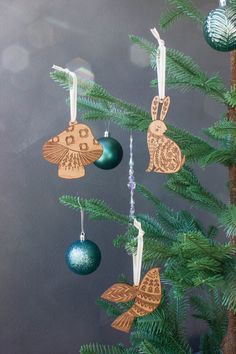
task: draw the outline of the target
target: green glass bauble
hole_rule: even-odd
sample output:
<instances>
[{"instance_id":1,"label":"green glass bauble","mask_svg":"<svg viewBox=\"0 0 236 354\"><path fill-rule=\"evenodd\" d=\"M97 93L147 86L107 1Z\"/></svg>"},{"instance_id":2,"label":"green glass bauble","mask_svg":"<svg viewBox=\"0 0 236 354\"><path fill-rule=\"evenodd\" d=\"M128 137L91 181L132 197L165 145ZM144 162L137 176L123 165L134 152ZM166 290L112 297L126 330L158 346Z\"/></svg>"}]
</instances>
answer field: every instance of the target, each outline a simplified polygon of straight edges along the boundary
<instances>
[{"instance_id":1,"label":"green glass bauble","mask_svg":"<svg viewBox=\"0 0 236 354\"><path fill-rule=\"evenodd\" d=\"M100 264L101 260L101 254L100 250L97 245L93 242L89 240L85 240L83 241L79 240L72 243L68 248L65 255L66 262L70 270L77 274L81 275L85 275L89 274L93 272L97 269Z\"/></svg>"},{"instance_id":2,"label":"green glass bauble","mask_svg":"<svg viewBox=\"0 0 236 354\"><path fill-rule=\"evenodd\" d=\"M103 149L103 153L101 157L96 161L93 163L98 167L106 170L115 168L121 162L123 155L123 150L121 145L117 140L113 138L108 136L107 138L106 136L99 139L98 140L101 145L102 145Z\"/></svg>"},{"instance_id":3,"label":"green glass bauble","mask_svg":"<svg viewBox=\"0 0 236 354\"><path fill-rule=\"evenodd\" d=\"M213 48L219 51L226 52L236 49L236 6L227 5L218 8L210 12L205 20L203 30L204 36L208 44Z\"/></svg>"}]
</instances>

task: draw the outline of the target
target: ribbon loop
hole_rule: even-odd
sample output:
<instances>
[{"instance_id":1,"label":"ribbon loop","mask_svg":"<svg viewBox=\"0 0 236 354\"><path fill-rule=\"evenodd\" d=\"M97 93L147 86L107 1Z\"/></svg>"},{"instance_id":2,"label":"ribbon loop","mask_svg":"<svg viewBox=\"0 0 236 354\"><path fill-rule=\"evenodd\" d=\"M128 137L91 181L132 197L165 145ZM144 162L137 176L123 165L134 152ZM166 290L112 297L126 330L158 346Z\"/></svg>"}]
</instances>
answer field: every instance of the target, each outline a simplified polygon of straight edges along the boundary
<instances>
[{"instance_id":1,"label":"ribbon loop","mask_svg":"<svg viewBox=\"0 0 236 354\"><path fill-rule=\"evenodd\" d=\"M166 71L166 48L164 40L161 39L159 34L155 27L152 30L151 28L151 32L156 39L158 43L159 47L156 56L157 79L158 85L158 95L162 101L165 97L165 91Z\"/></svg>"},{"instance_id":2,"label":"ribbon loop","mask_svg":"<svg viewBox=\"0 0 236 354\"><path fill-rule=\"evenodd\" d=\"M84 241L85 239L84 223L84 210L80 202L80 198L79 197L77 198L80 209L81 219L81 230L80 237L80 241Z\"/></svg>"},{"instance_id":3,"label":"ribbon loop","mask_svg":"<svg viewBox=\"0 0 236 354\"><path fill-rule=\"evenodd\" d=\"M134 286L139 286L141 277L142 262L143 250L143 240L144 232L141 225L141 222L138 222L136 218L134 218L134 226L138 231L137 242L138 242L136 254L133 255L133 280Z\"/></svg>"},{"instance_id":4,"label":"ribbon loop","mask_svg":"<svg viewBox=\"0 0 236 354\"><path fill-rule=\"evenodd\" d=\"M59 66L55 65L54 65L51 67L55 70L67 73L71 77L72 81L72 85L70 85L70 123L72 123L76 122L77 114L77 77L75 73L66 68L63 68Z\"/></svg>"}]
</instances>

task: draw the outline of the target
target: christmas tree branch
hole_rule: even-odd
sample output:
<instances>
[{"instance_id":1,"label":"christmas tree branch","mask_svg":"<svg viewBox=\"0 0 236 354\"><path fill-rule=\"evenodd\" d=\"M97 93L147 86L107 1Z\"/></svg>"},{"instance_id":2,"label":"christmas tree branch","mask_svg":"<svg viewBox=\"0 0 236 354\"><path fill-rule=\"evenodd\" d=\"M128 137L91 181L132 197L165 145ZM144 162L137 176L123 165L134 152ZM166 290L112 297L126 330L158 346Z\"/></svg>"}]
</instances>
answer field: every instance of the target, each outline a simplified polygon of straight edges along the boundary
<instances>
[{"instance_id":1,"label":"christmas tree branch","mask_svg":"<svg viewBox=\"0 0 236 354\"><path fill-rule=\"evenodd\" d=\"M198 319L202 320L206 322L209 328L208 332L203 334L200 341L200 348L201 352L206 353L210 353L212 352L216 353L220 353L221 344L224 336L226 332L228 323L227 318L227 313L226 309L222 304L222 297L219 291L214 290L209 293L204 292L204 296L191 296L190 302L195 311L193 316Z\"/></svg>"},{"instance_id":2,"label":"christmas tree branch","mask_svg":"<svg viewBox=\"0 0 236 354\"><path fill-rule=\"evenodd\" d=\"M168 1L171 6L171 8L167 9L166 13L161 16L160 21L160 25L163 30L166 30L172 26L177 20L183 16L186 16L198 24L202 26L203 25L204 17L200 11L193 5L192 1L188 0L168 0Z\"/></svg>"},{"instance_id":3,"label":"christmas tree branch","mask_svg":"<svg viewBox=\"0 0 236 354\"><path fill-rule=\"evenodd\" d=\"M191 89L195 89L199 90L203 93L212 97L219 102L227 104L225 96L227 92L222 79L220 78L218 74L215 74L210 77L189 57L177 50L167 48L167 72L166 83L168 87L179 88L183 89L185 91ZM146 51L146 53L150 55L151 66L156 70L156 53L158 49L150 42L142 38L137 36L131 35L130 37L133 42L134 43ZM156 86L157 84L156 80L153 80L151 85Z\"/></svg>"},{"instance_id":4,"label":"christmas tree branch","mask_svg":"<svg viewBox=\"0 0 236 354\"><path fill-rule=\"evenodd\" d=\"M163 299L160 306L151 314L137 319L136 324L132 333L131 336L133 347L139 349L147 340L149 349L150 345L160 351L160 354L169 353L188 354L192 354L192 351L185 339L184 328L183 323L186 318L188 306L186 299L179 300L174 297L172 291L168 291L168 295L163 294Z\"/></svg>"},{"instance_id":5,"label":"christmas tree branch","mask_svg":"<svg viewBox=\"0 0 236 354\"><path fill-rule=\"evenodd\" d=\"M114 97L98 84L86 81L79 80L78 87L81 94L78 98L78 108L82 110L82 119L89 120L101 120L108 119L113 121L122 127L129 130L132 129L146 132L151 121L151 117L149 113L136 106L118 99ZM168 128L167 135L172 139L178 142L178 143L189 162L193 161L197 161L206 156L211 154L217 150L202 139L191 134L182 129L180 129L168 124ZM68 75L60 72L51 73L52 78L62 86L68 88Z\"/></svg>"},{"instance_id":6,"label":"christmas tree branch","mask_svg":"<svg viewBox=\"0 0 236 354\"><path fill-rule=\"evenodd\" d=\"M76 197L72 196L65 195L59 198L60 203L66 206L75 210L75 211L79 211L81 207L82 206L85 212L87 212L92 219L102 219L109 220L121 223L122 224L128 224L129 220L130 219L126 216L121 214L113 211L105 202L99 200L93 199L84 199Z\"/></svg>"},{"instance_id":7,"label":"christmas tree branch","mask_svg":"<svg viewBox=\"0 0 236 354\"><path fill-rule=\"evenodd\" d=\"M183 167L178 173L168 176L166 186L168 189L180 195L186 199L194 203L196 206L205 208L219 216L220 215L227 210L227 206L204 188L200 183L198 179L194 173L193 170L187 167Z\"/></svg>"},{"instance_id":8,"label":"christmas tree branch","mask_svg":"<svg viewBox=\"0 0 236 354\"><path fill-rule=\"evenodd\" d=\"M97 344L87 344L89 345L85 345L81 346L80 350L80 354L126 354L131 353L130 351L122 346L116 345L118 346L112 346Z\"/></svg>"}]
</instances>

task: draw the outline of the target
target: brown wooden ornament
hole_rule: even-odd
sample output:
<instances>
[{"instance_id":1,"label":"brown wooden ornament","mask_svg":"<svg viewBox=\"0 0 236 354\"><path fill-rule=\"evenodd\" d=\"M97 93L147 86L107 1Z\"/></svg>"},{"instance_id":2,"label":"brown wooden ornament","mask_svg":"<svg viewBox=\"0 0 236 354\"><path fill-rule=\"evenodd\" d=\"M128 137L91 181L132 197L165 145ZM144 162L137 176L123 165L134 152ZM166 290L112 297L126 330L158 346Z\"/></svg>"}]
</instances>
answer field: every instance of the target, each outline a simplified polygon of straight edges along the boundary
<instances>
[{"instance_id":1,"label":"brown wooden ornament","mask_svg":"<svg viewBox=\"0 0 236 354\"><path fill-rule=\"evenodd\" d=\"M149 172L168 173L168 174L177 172L181 169L185 162L185 156L183 156L179 147L174 141L164 135L167 129L167 128L164 122L170 103L170 97L165 97L162 102L159 96L155 96L152 102L151 109L151 115L153 120L149 126L147 134L147 141L150 158L149 166L146 171ZM157 119L159 105L162 105L159 119Z\"/></svg>"},{"instance_id":2,"label":"brown wooden ornament","mask_svg":"<svg viewBox=\"0 0 236 354\"><path fill-rule=\"evenodd\" d=\"M147 272L139 286L133 286L126 284L122 283L118 283L113 285L101 295L101 299L102 298L109 301L118 303L123 302L127 302L135 299L133 306L126 312L121 315L112 323L112 327L118 330L128 333L132 326L133 322L136 317L141 317L146 315L152 312L157 308L160 303L161 299L161 284L160 279L159 268L153 268Z\"/></svg>"},{"instance_id":3,"label":"brown wooden ornament","mask_svg":"<svg viewBox=\"0 0 236 354\"><path fill-rule=\"evenodd\" d=\"M79 123L76 121L69 124L69 127L59 134L55 136L43 145L42 153L44 158L51 163L58 165L58 176L62 178L71 179L79 178L85 176L85 170L84 166L88 165L99 159L103 152L102 147L93 135L93 134L89 126Z\"/></svg>"}]
</instances>

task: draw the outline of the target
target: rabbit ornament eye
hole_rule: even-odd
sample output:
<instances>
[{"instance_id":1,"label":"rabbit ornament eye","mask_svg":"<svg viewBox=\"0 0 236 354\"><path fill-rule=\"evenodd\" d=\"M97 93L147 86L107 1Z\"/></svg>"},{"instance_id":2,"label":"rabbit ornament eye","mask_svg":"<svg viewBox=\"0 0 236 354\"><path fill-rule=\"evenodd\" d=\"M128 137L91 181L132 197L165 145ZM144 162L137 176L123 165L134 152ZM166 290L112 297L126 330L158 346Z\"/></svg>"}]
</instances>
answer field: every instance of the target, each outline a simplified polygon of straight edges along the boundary
<instances>
[{"instance_id":1,"label":"rabbit ornament eye","mask_svg":"<svg viewBox=\"0 0 236 354\"><path fill-rule=\"evenodd\" d=\"M150 126L150 129L153 134L158 136L162 136L165 132L167 129L165 123L159 120L155 120L157 121L152 122Z\"/></svg>"}]
</instances>

